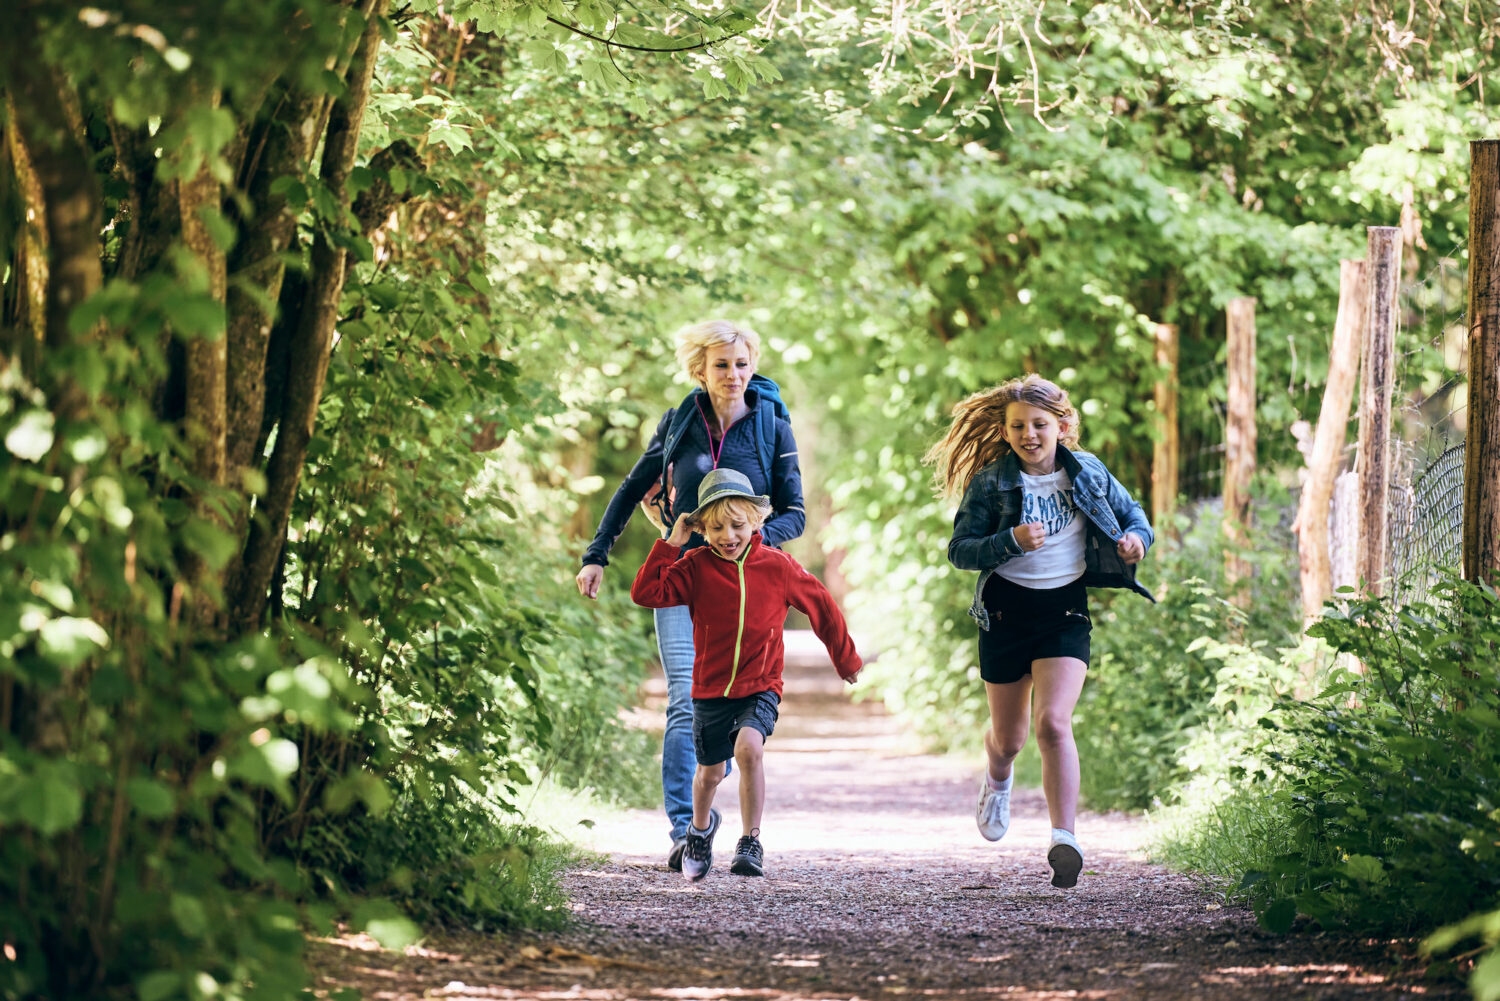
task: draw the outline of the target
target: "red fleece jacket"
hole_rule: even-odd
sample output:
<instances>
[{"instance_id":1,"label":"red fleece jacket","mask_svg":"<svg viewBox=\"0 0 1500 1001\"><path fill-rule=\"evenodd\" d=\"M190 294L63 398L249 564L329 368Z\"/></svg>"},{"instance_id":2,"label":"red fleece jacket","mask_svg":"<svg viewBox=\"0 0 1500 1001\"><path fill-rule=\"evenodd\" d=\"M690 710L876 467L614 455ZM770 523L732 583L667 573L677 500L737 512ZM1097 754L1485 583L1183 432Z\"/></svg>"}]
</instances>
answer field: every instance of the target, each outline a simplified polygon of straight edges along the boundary
<instances>
[{"instance_id":1,"label":"red fleece jacket","mask_svg":"<svg viewBox=\"0 0 1500 1001\"><path fill-rule=\"evenodd\" d=\"M814 631L827 648L840 677L851 678L863 665L848 632L841 612L827 588L792 557L775 548L764 546L757 532L740 562L724 558L708 547L693 549L679 560L680 550L658 539L636 577L630 595L637 604L652 608L687 605L691 612L695 650L692 698L740 698L766 691L782 694L783 628L789 606L807 614Z\"/></svg>"}]
</instances>

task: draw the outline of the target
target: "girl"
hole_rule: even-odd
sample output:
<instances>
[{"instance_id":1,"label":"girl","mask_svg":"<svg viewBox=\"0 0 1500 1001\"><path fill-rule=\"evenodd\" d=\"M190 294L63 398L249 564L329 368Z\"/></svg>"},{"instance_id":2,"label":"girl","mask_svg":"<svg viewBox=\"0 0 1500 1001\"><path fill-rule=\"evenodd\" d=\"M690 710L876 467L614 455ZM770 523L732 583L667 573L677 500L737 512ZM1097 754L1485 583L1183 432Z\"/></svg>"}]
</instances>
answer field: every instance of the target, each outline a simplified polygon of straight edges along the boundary
<instances>
[{"instance_id":1,"label":"girl","mask_svg":"<svg viewBox=\"0 0 1500 1001\"><path fill-rule=\"evenodd\" d=\"M983 738L989 766L980 787L975 819L984 838L998 841L1008 830L1013 761L1023 747L1034 715L1052 832L1047 856L1054 886L1074 887L1084 862L1074 833L1080 765L1072 733L1072 713L1083 685L1089 657L1091 621L1087 609L1086 586L1122 586L1155 600L1135 579L1135 568L1155 538L1141 507L1095 456L1077 451L1079 419L1064 389L1033 374L972 395L955 406L951 427L923 460L934 465L938 489L947 500L962 494L947 555L956 568L980 572L970 613L979 625L980 672L986 686L991 725Z\"/></svg>"}]
</instances>

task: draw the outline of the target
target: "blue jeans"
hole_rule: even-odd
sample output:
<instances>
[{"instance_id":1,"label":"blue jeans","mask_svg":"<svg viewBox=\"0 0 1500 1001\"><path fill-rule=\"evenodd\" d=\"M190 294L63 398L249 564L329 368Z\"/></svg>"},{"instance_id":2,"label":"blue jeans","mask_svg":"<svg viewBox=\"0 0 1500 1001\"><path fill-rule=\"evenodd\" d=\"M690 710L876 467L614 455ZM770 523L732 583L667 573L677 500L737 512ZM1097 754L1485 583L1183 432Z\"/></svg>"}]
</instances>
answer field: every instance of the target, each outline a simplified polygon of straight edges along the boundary
<instances>
[{"instance_id":1,"label":"blue jeans","mask_svg":"<svg viewBox=\"0 0 1500 1001\"><path fill-rule=\"evenodd\" d=\"M693 710L691 694L694 651L691 615L686 605L655 609L654 614L659 654L667 683L668 699L662 758L662 780L665 810L671 825L671 836L674 841L686 836L692 817L692 787L697 764L693 744Z\"/></svg>"}]
</instances>

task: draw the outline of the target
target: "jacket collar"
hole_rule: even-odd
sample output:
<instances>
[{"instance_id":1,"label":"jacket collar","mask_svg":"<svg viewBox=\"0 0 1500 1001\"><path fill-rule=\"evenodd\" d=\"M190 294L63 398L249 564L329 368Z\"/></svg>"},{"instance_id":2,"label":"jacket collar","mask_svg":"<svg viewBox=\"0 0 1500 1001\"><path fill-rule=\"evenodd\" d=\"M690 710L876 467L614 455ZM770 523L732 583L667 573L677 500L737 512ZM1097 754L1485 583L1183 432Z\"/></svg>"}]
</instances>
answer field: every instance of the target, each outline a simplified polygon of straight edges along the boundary
<instances>
[{"instance_id":1,"label":"jacket collar","mask_svg":"<svg viewBox=\"0 0 1500 1001\"><path fill-rule=\"evenodd\" d=\"M1012 489L1020 485L1021 468L1018 457L1012 450L1001 458L999 472L1001 489ZM1068 473L1070 480L1076 482L1082 469L1082 464L1066 447L1059 443L1055 455L1056 465Z\"/></svg>"}]
</instances>

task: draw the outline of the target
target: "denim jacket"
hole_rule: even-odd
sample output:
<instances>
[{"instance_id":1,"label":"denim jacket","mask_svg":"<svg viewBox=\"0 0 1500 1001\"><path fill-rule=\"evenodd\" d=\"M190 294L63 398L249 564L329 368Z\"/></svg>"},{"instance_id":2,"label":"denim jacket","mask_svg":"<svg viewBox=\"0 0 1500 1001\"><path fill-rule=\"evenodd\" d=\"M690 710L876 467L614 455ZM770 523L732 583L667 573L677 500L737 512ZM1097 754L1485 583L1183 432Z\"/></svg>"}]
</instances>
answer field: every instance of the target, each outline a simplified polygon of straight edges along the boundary
<instances>
[{"instance_id":1,"label":"denim jacket","mask_svg":"<svg viewBox=\"0 0 1500 1001\"><path fill-rule=\"evenodd\" d=\"M1021 469L1015 453L1009 453L977 472L967 487L956 515L948 554L951 564L960 569L981 571L969 613L984 631L989 629L989 615L982 602L983 589L998 566L1024 553L1011 530L1018 524L1022 503ZM1155 601L1150 592L1135 580L1135 565L1125 563L1114 546L1127 532L1136 534L1148 551L1155 538L1142 507L1095 456L1084 452L1072 452L1059 444L1056 454L1058 465L1068 473L1073 485L1075 505L1086 517L1084 585L1092 587L1124 587Z\"/></svg>"}]
</instances>

